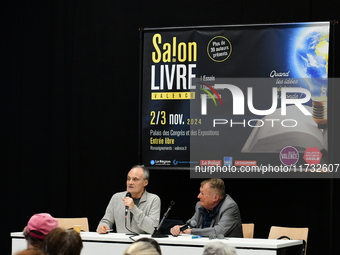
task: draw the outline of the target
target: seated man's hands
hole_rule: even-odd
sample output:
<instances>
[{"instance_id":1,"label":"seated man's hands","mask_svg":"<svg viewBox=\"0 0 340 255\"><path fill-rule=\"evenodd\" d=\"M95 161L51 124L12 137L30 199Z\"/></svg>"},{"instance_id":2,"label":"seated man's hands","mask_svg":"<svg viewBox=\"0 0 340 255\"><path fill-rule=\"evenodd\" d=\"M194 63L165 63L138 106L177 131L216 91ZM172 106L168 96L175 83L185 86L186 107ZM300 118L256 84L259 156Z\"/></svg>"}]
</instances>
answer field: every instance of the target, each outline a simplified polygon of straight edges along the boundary
<instances>
[{"instance_id":1,"label":"seated man's hands","mask_svg":"<svg viewBox=\"0 0 340 255\"><path fill-rule=\"evenodd\" d=\"M104 225L100 225L102 226L98 227L97 231L99 234L103 234L108 233L106 232L110 229L106 226Z\"/></svg>"},{"instance_id":2,"label":"seated man's hands","mask_svg":"<svg viewBox=\"0 0 340 255\"><path fill-rule=\"evenodd\" d=\"M179 231L181 230L179 229L185 225L177 225L175 226L170 229L170 233L174 236L177 236L182 233L187 234L191 234L191 229L189 229L189 228L183 231Z\"/></svg>"}]
</instances>

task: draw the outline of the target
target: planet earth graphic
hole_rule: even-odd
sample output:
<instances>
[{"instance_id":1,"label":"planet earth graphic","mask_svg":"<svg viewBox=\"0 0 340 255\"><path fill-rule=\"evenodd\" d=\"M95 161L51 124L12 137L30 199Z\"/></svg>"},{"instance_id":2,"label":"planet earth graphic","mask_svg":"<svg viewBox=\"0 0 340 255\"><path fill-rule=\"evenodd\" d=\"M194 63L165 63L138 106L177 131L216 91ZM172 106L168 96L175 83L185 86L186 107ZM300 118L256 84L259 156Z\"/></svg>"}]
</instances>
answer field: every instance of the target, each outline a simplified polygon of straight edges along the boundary
<instances>
[{"instance_id":1,"label":"planet earth graphic","mask_svg":"<svg viewBox=\"0 0 340 255\"><path fill-rule=\"evenodd\" d=\"M329 38L329 30L324 27L316 28L315 27L308 30L300 36L297 42L296 49L296 59L297 67L299 71L304 78L317 78L326 79L328 71L328 60Z\"/></svg>"},{"instance_id":2,"label":"planet earth graphic","mask_svg":"<svg viewBox=\"0 0 340 255\"><path fill-rule=\"evenodd\" d=\"M328 27L314 27L309 29L300 35L296 45L296 65L303 79L305 79L309 86L311 92L313 111L313 119L320 128L324 129L327 125L327 96L328 80L327 82L328 74L328 63L329 41L329 31Z\"/></svg>"}]
</instances>

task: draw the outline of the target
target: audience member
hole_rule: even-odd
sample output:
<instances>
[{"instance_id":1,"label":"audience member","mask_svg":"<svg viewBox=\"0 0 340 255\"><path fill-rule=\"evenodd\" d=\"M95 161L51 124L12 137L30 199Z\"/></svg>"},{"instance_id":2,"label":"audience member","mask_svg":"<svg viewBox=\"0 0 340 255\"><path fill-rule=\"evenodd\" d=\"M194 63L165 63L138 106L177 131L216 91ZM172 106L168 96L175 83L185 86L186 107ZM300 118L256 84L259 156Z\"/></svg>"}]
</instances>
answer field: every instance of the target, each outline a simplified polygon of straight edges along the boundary
<instances>
[{"instance_id":1,"label":"audience member","mask_svg":"<svg viewBox=\"0 0 340 255\"><path fill-rule=\"evenodd\" d=\"M220 241L215 241L205 245L204 248L203 255L236 255L236 251L234 247L229 246L226 244Z\"/></svg>"},{"instance_id":2,"label":"audience member","mask_svg":"<svg viewBox=\"0 0 340 255\"><path fill-rule=\"evenodd\" d=\"M27 226L25 227L23 232L24 236L27 241L27 248L32 248L43 249L43 241L46 235L51 231L57 227L58 227L58 221L49 214L47 213L41 213L37 214L34 214L30 219L28 222Z\"/></svg>"},{"instance_id":3,"label":"audience member","mask_svg":"<svg viewBox=\"0 0 340 255\"><path fill-rule=\"evenodd\" d=\"M125 250L124 255L160 255L157 251L155 247L149 242L144 242L140 241L142 242L135 242L133 243Z\"/></svg>"},{"instance_id":4,"label":"audience member","mask_svg":"<svg viewBox=\"0 0 340 255\"><path fill-rule=\"evenodd\" d=\"M82 240L79 233L74 230L67 230L60 228L55 228L48 234L44 240L44 244L45 250L46 255L80 255L83 245Z\"/></svg>"},{"instance_id":5,"label":"audience member","mask_svg":"<svg viewBox=\"0 0 340 255\"><path fill-rule=\"evenodd\" d=\"M97 227L97 232L101 234L107 233L113 226L115 223L117 232L122 233L127 233L131 232L136 233L147 233L151 234L158 225L160 216L160 208L161 204L160 199L157 195L147 192L145 188L148 184L149 180L149 171L145 166L136 165L128 172L126 184L127 191L116 193L113 195L108 205L104 216ZM127 196L127 192L131 194L131 198Z\"/></svg>"},{"instance_id":6,"label":"audience member","mask_svg":"<svg viewBox=\"0 0 340 255\"><path fill-rule=\"evenodd\" d=\"M147 242L151 244L152 244L159 254L160 255L162 255L160 246L159 244L155 239L151 238L150 238L145 237L141 238L135 241L138 242Z\"/></svg>"}]
</instances>

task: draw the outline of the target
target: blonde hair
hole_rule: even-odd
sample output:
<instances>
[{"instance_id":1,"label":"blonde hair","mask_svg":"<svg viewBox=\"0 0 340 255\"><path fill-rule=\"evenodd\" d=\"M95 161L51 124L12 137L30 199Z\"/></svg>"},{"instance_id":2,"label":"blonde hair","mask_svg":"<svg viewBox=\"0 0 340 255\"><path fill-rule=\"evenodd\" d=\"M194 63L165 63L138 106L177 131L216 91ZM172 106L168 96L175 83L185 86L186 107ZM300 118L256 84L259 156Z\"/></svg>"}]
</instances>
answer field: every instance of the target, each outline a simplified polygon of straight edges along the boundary
<instances>
[{"instance_id":1,"label":"blonde hair","mask_svg":"<svg viewBox=\"0 0 340 255\"><path fill-rule=\"evenodd\" d=\"M159 254L152 244L151 244L148 242L136 242L134 243L133 243L125 250L124 255L159 255Z\"/></svg>"}]
</instances>

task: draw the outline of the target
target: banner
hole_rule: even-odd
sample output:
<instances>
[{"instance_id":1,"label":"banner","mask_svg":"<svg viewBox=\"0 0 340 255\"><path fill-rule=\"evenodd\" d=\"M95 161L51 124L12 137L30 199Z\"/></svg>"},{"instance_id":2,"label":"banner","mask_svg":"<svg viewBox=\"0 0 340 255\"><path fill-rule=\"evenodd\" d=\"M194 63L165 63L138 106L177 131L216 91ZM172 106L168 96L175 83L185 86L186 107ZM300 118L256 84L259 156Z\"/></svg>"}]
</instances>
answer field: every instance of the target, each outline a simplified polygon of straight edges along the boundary
<instances>
[{"instance_id":1,"label":"banner","mask_svg":"<svg viewBox=\"0 0 340 255\"><path fill-rule=\"evenodd\" d=\"M305 177L307 173L321 173L316 177L328 176L337 172L337 165L329 165L328 152L328 117L327 113L328 89L328 62L330 22L314 22L307 23L231 26L143 29L142 34L142 76L141 149L142 163L150 168L161 169L192 169L193 177L210 176L219 172L218 176L222 177L249 178L257 177L264 178L301 176ZM272 173L263 176L266 169L271 169ZM286 175L277 174L281 171Z\"/></svg>"}]
</instances>

